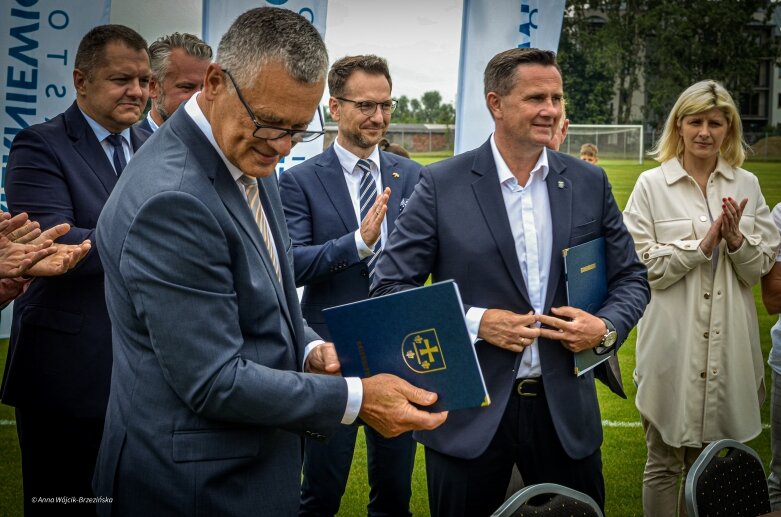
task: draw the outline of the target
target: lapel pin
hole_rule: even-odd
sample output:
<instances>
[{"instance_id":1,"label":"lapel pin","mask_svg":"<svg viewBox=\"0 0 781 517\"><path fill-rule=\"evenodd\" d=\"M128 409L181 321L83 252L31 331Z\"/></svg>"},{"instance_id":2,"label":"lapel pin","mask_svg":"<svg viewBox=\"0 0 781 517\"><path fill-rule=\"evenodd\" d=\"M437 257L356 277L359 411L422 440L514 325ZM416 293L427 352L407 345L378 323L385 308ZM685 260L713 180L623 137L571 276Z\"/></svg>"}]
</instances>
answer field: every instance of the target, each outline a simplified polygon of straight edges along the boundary
<instances>
[{"instance_id":1,"label":"lapel pin","mask_svg":"<svg viewBox=\"0 0 781 517\"><path fill-rule=\"evenodd\" d=\"M565 186L564 181L559 180L557 183L558 188L560 189L564 189Z\"/></svg>"},{"instance_id":2,"label":"lapel pin","mask_svg":"<svg viewBox=\"0 0 781 517\"><path fill-rule=\"evenodd\" d=\"M392 172L392 176L394 179L398 179L400 176L401 175L397 172Z\"/></svg>"}]
</instances>

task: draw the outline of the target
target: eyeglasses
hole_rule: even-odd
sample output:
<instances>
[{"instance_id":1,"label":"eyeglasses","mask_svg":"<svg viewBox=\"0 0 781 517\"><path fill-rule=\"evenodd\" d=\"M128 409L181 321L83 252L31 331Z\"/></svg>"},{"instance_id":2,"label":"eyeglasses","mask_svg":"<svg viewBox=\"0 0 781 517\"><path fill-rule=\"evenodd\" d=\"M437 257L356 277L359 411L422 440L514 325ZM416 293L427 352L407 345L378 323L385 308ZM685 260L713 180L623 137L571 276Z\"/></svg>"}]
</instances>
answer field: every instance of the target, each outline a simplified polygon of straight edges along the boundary
<instances>
[{"instance_id":1,"label":"eyeglasses","mask_svg":"<svg viewBox=\"0 0 781 517\"><path fill-rule=\"evenodd\" d=\"M252 110L244 98L235 80L228 70L223 70L230 79L235 89L239 99L244 106L255 127L253 135L256 138L268 140L276 140L284 137L289 134L293 144L312 141L325 134L324 130L318 131L289 129L268 125L260 124L257 120ZM320 122L321 128L324 128L322 116L318 107L317 112Z\"/></svg>"},{"instance_id":2,"label":"eyeglasses","mask_svg":"<svg viewBox=\"0 0 781 517\"><path fill-rule=\"evenodd\" d=\"M337 99L343 101L352 103L366 116L373 116L378 106L380 106L384 114L390 114L396 109L397 101L393 99L380 103L373 101L357 101L340 97L334 97Z\"/></svg>"}]
</instances>

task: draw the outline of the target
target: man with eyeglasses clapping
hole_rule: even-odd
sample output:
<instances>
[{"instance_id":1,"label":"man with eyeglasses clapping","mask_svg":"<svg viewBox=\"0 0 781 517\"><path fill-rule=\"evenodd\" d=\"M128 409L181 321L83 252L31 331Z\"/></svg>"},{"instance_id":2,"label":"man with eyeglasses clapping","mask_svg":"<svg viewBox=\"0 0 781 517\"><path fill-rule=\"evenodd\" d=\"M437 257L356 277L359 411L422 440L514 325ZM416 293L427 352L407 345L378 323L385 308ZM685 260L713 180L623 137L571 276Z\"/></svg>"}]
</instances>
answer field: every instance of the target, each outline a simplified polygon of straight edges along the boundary
<instances>
[{"instance_id":1,"label":"man with eyeglasses clapping","mask_svg":"<svg viewBox=\"0 0 781 517\"><path fill-rule=\"evenodd\" d=\"M296 284L305 287L302 303L302 311L310 326L327 340L330 336L321 313L322 309L367 298L376 261L418 179L421 166L411 160L381 151L377 145L387 131L396 102L391 96L392 83L386 60L373 55L347 56L333 63L328 76L330 114L339 127L334 145L318 155L280 175L280 191L293 247ZM307 439L305 450L300 516L334 516L338 511L350 471L358 425L342 427L327 443ZM416 446L410 432L394 438L386 438L366 425L370 495L367 515L410 515L411 480Z\"/></svg>"}]
</instances>

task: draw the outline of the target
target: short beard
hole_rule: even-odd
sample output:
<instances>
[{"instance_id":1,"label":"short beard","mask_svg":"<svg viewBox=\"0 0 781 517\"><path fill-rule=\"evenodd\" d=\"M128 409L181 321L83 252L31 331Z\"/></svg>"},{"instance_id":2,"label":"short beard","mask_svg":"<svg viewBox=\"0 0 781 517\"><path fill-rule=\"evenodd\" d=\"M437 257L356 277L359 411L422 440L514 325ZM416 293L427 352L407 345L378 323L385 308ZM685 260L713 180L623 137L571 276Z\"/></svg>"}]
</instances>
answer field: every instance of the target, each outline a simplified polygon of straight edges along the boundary
<instances>
[{"instance_id":1,"label":"short beard","mask_svg":"<svg viewBox=\"0 0 781 517\"><path fill-rule=\"evenodd\" d=\"M161 92L158 97L154 102L154 106L157 113L159 115L163 122L167 121L169 119L170 115L164 107L165 99L165 95Z\"/></svg>"},{"instance_id":2,"label":"short beard","mask_svg":"<svg viewBox=\"0 0 781 517\"><path fill-rule=\"evenodd\" d=\"M377 139L375 142L370 142L365 139L362 133L359 132L346 135L349 140L355 145L360 148L364 149L368 149L376 146L379 142L385 135L387 133L388 127L386 126L383 130L381 135Z\"/></svg>"}]
</instances>

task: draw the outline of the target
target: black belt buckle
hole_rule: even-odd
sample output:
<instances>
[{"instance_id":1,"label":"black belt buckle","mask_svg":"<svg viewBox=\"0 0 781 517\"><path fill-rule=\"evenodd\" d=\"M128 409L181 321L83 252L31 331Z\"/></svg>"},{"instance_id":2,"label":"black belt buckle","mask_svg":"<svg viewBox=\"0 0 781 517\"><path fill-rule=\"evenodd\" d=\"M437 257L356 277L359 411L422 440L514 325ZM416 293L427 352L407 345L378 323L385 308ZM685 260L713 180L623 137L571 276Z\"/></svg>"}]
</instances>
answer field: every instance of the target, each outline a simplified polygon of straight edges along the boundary
<instances>
[{"instance_id":1,"label":"black belt buckle","mask_svg":"<svg viewBox=\"0 0 781 517\"><path fill-rule=\"evenodd\" d=\"M524 397L536 397L539 393L541 386L540 380L536 378L528 378L526 379L518 379L516 385L516 391L519 396Z\"/></svg>"}]
</instances>

